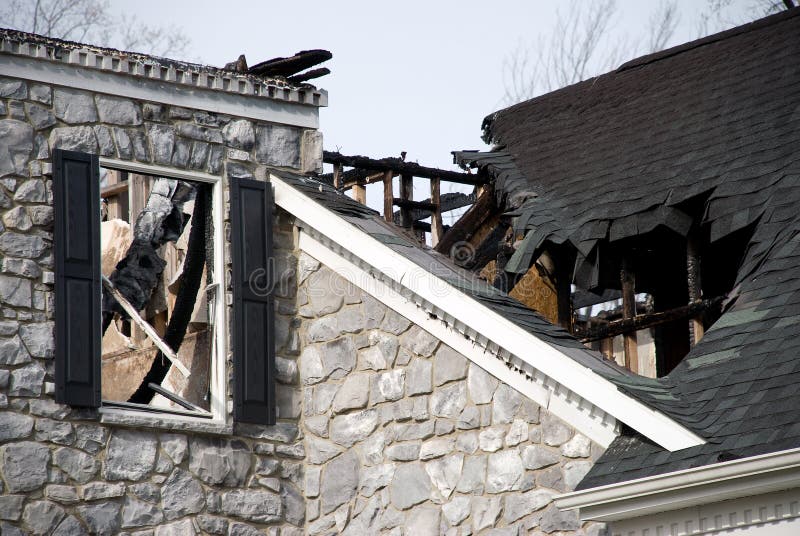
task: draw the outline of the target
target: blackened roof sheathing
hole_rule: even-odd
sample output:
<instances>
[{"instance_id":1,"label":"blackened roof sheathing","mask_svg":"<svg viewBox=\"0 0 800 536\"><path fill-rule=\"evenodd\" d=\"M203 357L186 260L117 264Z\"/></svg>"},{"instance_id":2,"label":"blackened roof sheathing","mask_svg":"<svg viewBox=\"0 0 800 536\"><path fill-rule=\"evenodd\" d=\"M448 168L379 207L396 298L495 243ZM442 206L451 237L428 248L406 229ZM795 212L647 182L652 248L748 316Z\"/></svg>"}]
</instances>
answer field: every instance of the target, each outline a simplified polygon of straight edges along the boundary
<instances>
[{"instance_id":1,"label":"blackened roof sheathing","mask_svg":"<svg viewBox=\"0 0 800 536\"><path fill-rule=\"evenodd\" d=\"M671 374L657 381L628 375L612 378L619 388L679 422L707 440L707 444L670 453L639 435L619 436L579 485L578 490L800 446L800 187L800 9L794 9L700 40L630 62L615 71L519 104L485 118L485 136L501 148L498 157L512 161L520 172L497 192L536 192L518 205L511 205L528 243L516 258L518 271L526 271L536 251L547 242L568 242L586 257L596 245L644 232L662 224L683 235L688 226L680 204L693 198L706 199L702 223L713 242L749 225L755 230L737 272L735 301ZM491 156L459 153L464 164Z\"/></svg>"}]
</instances>

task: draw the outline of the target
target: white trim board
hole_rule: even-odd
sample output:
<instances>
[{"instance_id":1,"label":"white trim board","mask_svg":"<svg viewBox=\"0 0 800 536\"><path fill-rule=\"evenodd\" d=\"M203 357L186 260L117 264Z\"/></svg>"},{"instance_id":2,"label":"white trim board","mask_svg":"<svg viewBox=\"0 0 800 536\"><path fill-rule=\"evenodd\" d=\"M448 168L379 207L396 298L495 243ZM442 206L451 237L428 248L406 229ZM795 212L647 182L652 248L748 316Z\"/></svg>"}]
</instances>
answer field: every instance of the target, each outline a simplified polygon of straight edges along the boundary
<instances>
[{"instance_id":1,"label":"white trim board","mask_svg":"<svg viewBox=\"0 0 800 536\"><path fill-rule=\"evenodd\" d=\"M501 358L515 356L525 364L527 374L545 384L551 384L554 392L566 391L563 401L584 407L590 412L608 414L630 426L668 450L673 451L705 443L702 439L674 421L619 391L612 383L478 302L357 228L325 207L306 196L276 176L271 175L276 204L302 220L305 225L333 244L370 267L368 273L384 277L396 291L407 298L412 297L458 330L474 333L474 339L488 349L497 349Z\"/></svg>"},{"instance_id":2,"label":"white trim board","mask_svg":"<svg viewBox=\"0 0 800 536\"><path fill-rule=\"evenodd\" d=\"M267 98L179 84L133 76L22 56L0 53L0 75L116 96L161 103L262 121L314 129L319 128L319 115L317 106Z\"/></svg>"},{"instance_id":3,"label":"white trim board","mask_svg":"<svg viewBox=\"0 0 800 536\"><path fill-rule=\"evenodd\" d=\"M606 419L605 423L594 419L574 406L559 401L559 397L546 387L528 379L522 374L512 369L485 348L468 339L441 320L433 318L429 313L382 282L329 248L306 232L300 232L299 244L300 249L405 318L417 325L478 365L492 375L531 399L603 447L607 447L616 436L616 424L613 419Z\"/></svg>"},{"instance_id":4,"label":"white trim board","mask_svg":"<svg viewBox=\"0 0 800 536\"><path fill-rule=\"evenodd\" d=\"M651 515L655 513L675 510L787 489L800 487L800 448L783 451L638 479L565 494L554 499L559 509L580 509L581 520L615 521Z\"/></svg>"}]
</instances>

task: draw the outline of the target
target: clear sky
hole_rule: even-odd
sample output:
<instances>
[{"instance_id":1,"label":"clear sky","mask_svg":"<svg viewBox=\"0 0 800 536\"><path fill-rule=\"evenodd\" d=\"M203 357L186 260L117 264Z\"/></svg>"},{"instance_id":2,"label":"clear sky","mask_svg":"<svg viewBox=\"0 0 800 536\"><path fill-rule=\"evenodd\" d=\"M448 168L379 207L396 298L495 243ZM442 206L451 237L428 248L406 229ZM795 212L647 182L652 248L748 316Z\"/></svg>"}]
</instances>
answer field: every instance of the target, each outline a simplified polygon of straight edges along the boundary
<instances>
[{"instance_id":1,"label":"clear sky","mask_svg":"<svg viewBox=\"0 0 800 536\"><path fill-rule=\"evenodd\" d=\"M329 91L329 107L321 111L321 125L326 149L375 157L396 156L407 150L408 159L429 166L453 168L450 151L461 149L484 149L480 128L483 117L503 106L503 61L517 46L531 44L555 25L557 9L567 10L567 3L551 0L504 1L408 0L402 2L330 0L283 1L191 0L112 0L112 10L123 11L153 25L177 25L192 40L186 59L221 66L244 53L250 65L277 56L287 56L304 49L323 48L334 53L327 65L333 73L316 81L316 85ZM615 36L626 36L631 43L642 36L657 1L618 0L612 31ZM678 0L680 21L671 45L697 38L699 14L707 8L707 0ZM733 15L742 21L752 1L731 0ZM629 46L628 56L642 54Z\"/></svg>"}]
</instances>

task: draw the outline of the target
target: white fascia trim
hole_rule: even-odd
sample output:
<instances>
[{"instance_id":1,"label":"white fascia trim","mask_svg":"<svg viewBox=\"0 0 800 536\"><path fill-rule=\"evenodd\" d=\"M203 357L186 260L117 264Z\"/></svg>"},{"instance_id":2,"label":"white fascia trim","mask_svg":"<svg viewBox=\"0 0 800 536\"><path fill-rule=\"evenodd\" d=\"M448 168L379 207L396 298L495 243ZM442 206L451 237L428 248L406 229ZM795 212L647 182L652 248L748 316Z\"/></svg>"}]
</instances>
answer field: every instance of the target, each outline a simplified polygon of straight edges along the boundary
<instances>
[{"instance_id":1,"label":"white fascia trim","mask_svg":"<svg viewBox=\"0 0 800 536\"><path fill-rule=\"evenodd\" d=\"M519 358L538 372L572 392L583 400L630 426L666 449L672 451L703 444L704 440L676 422L619 391L616 386L590 369L581 365L559 351L450 285L442 279L417 265L357 228L325 207L306 196L276 176L272 175L276 204L300 219L313 229L391 279L394 284L419 297L454 321L477 331L478 340L502 349Z\"/></svg>"},{"instance_id":2,"label":"white fascia trim","mask_svg":"<svg viewBox=\"0 0 800 536\"><path fill-rule=\"evenodd\" d=\"M466 337L439 318L434 318L414 301L404 296L304 231L299 236L300 249L405 318L417 325L478 365L492 375L533 400L603 447L607 447L616 436L616 422L612 419L597 419L581 408L564 403L546 387L532 380L510 367L485 347Z\"/></svg>"},{"instance_id":3,"label":"white fascia trim","mask_svg":"<svg viewBox=\"0 0 800 536\"><path fill-rule=\"evenodd\" d=\"M318 107L312 105L282 101L261 96L249 95L174 83L110 72L46 60L0 53L0 75L105 94L183 107L268 122L314 129L319 127Z\"/></svg>"},{"instance_id":4,"label":"white fascia trim","mask_svg":"<svg viewBox=\"0 0 800 536\"><path fill-rule=\"evenodd\" d=\"M581 520L615 521L639 517L658 512L668 511L793 488L800 487L800 448L783 451L664 474L565 494L554 498L557 508L567 510L579 508Z\"/></svg>"}]
</instances>

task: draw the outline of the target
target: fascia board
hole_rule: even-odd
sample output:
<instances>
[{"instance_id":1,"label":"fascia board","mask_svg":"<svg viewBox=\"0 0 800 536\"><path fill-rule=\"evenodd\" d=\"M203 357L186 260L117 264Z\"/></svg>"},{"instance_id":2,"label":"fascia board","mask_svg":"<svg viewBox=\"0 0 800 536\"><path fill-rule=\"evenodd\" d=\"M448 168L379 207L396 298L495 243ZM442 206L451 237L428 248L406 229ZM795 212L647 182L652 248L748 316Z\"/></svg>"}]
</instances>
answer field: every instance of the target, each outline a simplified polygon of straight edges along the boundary
<instances>
[{"instance_id":1,"label":"fascia board","mask_svg":"<svg viewBox=\"0 0 800 536\"><path fill-rule=\"evenodd\" d=\"M478 302L362 231L282 180L279 176L272 175L276 204L299 218L309 226L410 291L422 297L433 305L520 358L539 371L617 419L629 425L667 450L673 451L703 444L704 440L689 430L660 413L619 391L612 383Z\"/></svg>"},{"instance_id":2,"label":"fascia board","mask_svg":"<svg viewBox=\"0 0 800 536\"><path fill-rule=\"evenodd\" d=\"M655 513L668 511L793 488L800 487L800 448L669 473L565 494L555 498L555 504L560 509L569 510L579 508L581 519L607 522L633 518Z\"/></svg>"}]
</instances>

